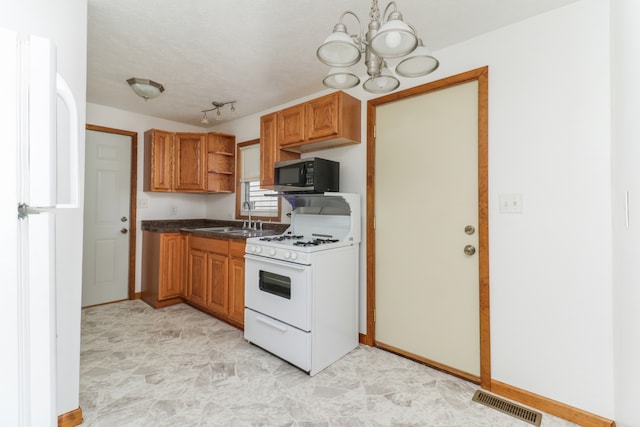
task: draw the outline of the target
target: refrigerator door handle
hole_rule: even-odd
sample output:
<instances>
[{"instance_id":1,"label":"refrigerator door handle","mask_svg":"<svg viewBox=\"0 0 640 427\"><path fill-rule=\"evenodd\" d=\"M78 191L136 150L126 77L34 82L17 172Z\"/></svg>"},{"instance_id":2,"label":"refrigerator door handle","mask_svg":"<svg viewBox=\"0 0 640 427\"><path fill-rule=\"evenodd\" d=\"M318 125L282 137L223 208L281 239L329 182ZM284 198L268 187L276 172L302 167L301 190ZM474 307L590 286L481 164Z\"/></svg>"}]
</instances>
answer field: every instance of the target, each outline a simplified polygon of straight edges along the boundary
<instances>
[{"instance_id":1,"label":"refrigerator door handle","mask_svg":"<svg viewBox=\"0 0 640 427\"><path fill-rule=\"evenodd\" d=\"M70 188L69 197L69 203L63 204L57 204L55 208L77 208L79 204L79 151L78 112L76 103L71 90L66 82L59 73L56 73L56 90L57 94L67 107L69 114L69 175L69 184Z\"/></svg>"}]
</instances>

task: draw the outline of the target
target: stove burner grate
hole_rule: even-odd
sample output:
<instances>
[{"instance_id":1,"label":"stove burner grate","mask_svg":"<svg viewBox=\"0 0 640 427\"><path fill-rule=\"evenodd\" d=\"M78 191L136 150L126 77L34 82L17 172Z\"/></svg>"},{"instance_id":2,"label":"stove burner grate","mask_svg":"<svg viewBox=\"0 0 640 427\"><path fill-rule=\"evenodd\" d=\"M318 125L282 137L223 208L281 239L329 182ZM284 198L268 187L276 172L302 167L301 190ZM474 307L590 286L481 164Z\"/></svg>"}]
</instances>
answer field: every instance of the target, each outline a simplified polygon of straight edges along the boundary
<instances>
[{"instance_id":1,"label":"stove burner grate","mask_svg":"<svg viewBox=\"0 0 640 427\"><path fill-rule=\"evenodd\" d=\"M299 240L303 238L303 236L301 235L297 235L285 234L287 235L283 235L271 237L263 237L259 239L262 241L268 241L266 242L274 241L295 240Z\"/></svg>"},{"instance_id":2,"label":"stove burner grate","mask_svg":"<svg viewBox=\"0 0 640 427\"><path fill-rule=\"evenodd\" d=\"M340 241L337 239L312 239L314 240L307 241L301 242L303 241L297 241L292 244L295 246L316 246L327 243L334 243Z\"/></svg>"}]
</instances>

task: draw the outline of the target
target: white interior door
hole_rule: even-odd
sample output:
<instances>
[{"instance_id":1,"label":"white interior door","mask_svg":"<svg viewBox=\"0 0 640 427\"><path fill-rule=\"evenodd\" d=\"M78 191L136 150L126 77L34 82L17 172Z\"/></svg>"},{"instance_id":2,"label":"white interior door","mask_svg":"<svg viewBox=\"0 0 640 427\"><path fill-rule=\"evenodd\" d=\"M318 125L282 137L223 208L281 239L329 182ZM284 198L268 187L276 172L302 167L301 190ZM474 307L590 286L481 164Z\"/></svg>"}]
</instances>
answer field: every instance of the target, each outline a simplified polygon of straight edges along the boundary
<instances>
[{"instance_id":1,"label":"white interior door","mask_svg":"<svg viewBox=\"0 0 640 427\"><path fill-rule=\"evenodd\" d=\"M126 299L128 295L129 237L131 145L130 136L87 130L86 135L86 158L83 265L83 282L82 305L86 306Z\"/></svg>"},{"instance_id":2,"label":"white interior door","mask_svg":"<svg viewBox=\"0 0 640 427\"><path fill-rule=\"evenodd\" d=\"M478 82L474 81L381 105L376 108L375 213L376 217L375 240L376 250L375 289L376 309L375 338L377 343L475 376L480 376L479 269L478 254L465 254L465 247L478 249Z\"/></svg>"}]
</instances>

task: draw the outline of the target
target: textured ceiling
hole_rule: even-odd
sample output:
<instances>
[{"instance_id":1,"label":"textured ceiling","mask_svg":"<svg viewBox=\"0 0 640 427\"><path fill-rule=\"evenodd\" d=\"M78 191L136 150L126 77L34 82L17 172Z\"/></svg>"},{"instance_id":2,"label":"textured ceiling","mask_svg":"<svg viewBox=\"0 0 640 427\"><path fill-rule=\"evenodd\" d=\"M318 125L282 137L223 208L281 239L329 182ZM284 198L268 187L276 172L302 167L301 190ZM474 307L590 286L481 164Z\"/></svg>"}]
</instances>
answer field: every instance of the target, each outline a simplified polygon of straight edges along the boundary
<instances>
[{"instance_id":1,"label":"textured ceiling","mask_svg":"<svg viewBox=\"0 0 640 427\"><path fill-rule=\"evenodd\" d=\"M93 103L199 126L211 127L215 121L208 125L200 125L201 110L211 107L211 101L237 100L238 116L249 115L326 89L321 82L329 68L316 59L316 49L330 33L344 10L351 10L357 14L366 28L371 1L365 0L88 0L88 66L87 101ZM435 51L478 35L570 3L577 0L397 0L396 4L407 22L414 26L427 47ZM166 91L159 97L146 102L131 91L126 82L129 77L147 78L162 83ZM344 21L351 33L356 31L356 22L351 16ZM380 1L380 7L383 11L389 1Z\"/></svg>"}]
</instances>

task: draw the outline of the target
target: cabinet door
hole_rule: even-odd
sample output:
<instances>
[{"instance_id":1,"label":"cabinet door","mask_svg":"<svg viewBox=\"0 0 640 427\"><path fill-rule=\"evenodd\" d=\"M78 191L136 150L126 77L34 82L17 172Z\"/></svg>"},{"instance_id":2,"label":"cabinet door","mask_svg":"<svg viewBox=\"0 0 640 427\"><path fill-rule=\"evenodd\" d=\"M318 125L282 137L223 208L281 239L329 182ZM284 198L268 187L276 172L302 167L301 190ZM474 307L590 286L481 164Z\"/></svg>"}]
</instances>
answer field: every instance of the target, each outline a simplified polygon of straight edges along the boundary
<instances>
[{"instance_id":1,"label":"cabinet door","mask_svg":"<svg viewBox=\"0 0 640 427\"><path fill-rule=\"evenodd\" d=\"M207 253L197 249L189 249L188 270L188 280L187 299L197 304L205 306L206 296L206 282L208 277L207 270Z\"/></svg>"},{"instance_id":2,"label":"cabinet door","mask_svg":"<svg viewBox=\"0 0 640 427\"><path fill-rule=\"evenodd\" d=\"M332 94L315 99L306 103L306 131L307 140L311 140L319 138L325 138L338 134L339 130L339 116L338 112L339 102L339 97L337 92Z\"/></svg>"},{"instance_id":3,"label":"cabinet door","mask_svg":"<svg viewBox=\"0 0 640 427\"><path fill-rule=\"evenodd\" d=\"M285 146L291 144L303 142L305 138L305 104L300 104L280 111L278 122L278 142L280 146Z\"/></svg>"},{"instance_id":4,"label":"cabinet door","mask_svg":"<svg viewBox=\"0 0 640 427\"><path fill-rule=\"evenodd\" d=\"M162 233L160 240L160 271L158 295L158 300L162 300L183 295L184 283L185 236L179 233Z\"/></svg>"},{"instance_id":5,"label":"cabinet door","mask_svg":"<svg viewBox=\"0 0 640 427\"><path fill-rule=\"evenodd\" d=\"M176 133L174 141L174 154L175 158L174 175L174 191L200 192L204 192L206 188L206 171L204 166L206 157L206 135L197 133Z\"/></svg>"},{"instance_id":6,"label":"cabinet door","mask_svg":"<svg viewBox=\"0 0 640 427\"><path fill-rule=\"evenodd\" d=\"M244 258L245 246L245 242L236 242L232 241L230 244L229 269L229 298L228 317L242 326L244 322L244 301L245 279L245 263Z\"/></svg>"},{"instance_id":7,"label":"cabinet door","mask_svg":"<svg viewBox=\"0 0 640 427\"><path fill-rule=\"evenodd\" d=\"M260 134L260 186L263 188L271 188L274 184L274 165L278 148L277 137L277 112L261 117Z\"/></svg>"},{"instance_id":8,"label":"cabinet door","mask_svg":"<svg viewBox=\"0 0 640 427\"><path fill-rule=\"evenodd\" d=\"M228 285L228 254L209 253L207 259L207 280L208 288L206 294L206 307L218 313L227 315Z\"/></svg>"},{"instance_id":9,"label":"cabinet door","mask_svg":"<svg viewBox=\"0 0 640 427\"><path fill-rule=\"evenodd\" d=\"M157 130L150 130L145 133L144 159L145 165L143 187L145 191L152 191L167 192L173 190L173 169L172 158L174 139L174 133Z\"/></svg>"}]
</instances>

